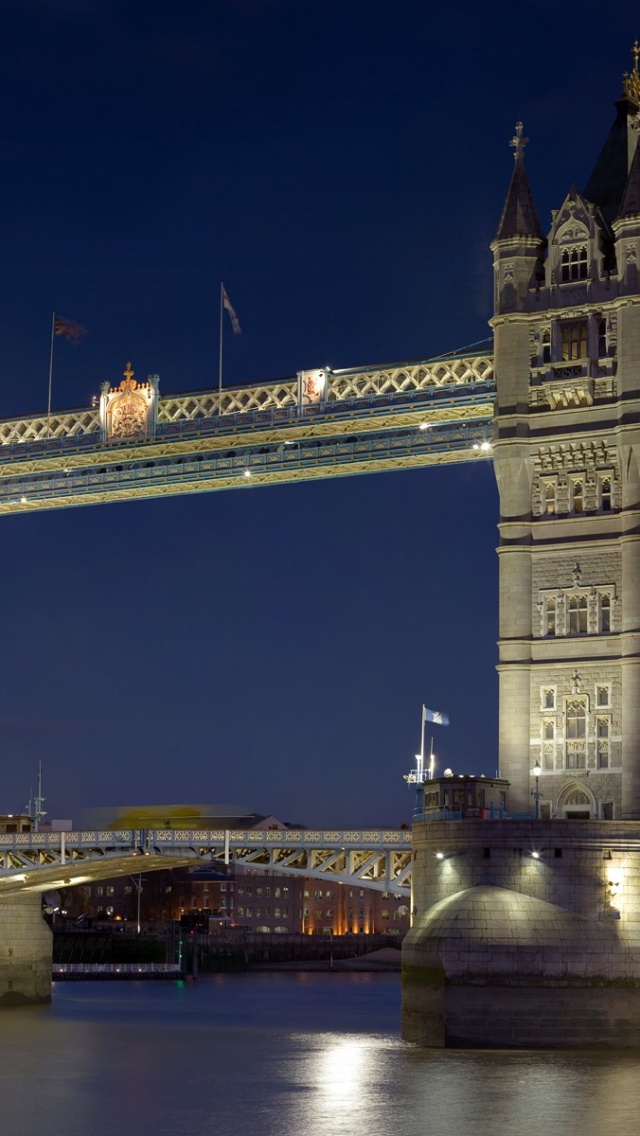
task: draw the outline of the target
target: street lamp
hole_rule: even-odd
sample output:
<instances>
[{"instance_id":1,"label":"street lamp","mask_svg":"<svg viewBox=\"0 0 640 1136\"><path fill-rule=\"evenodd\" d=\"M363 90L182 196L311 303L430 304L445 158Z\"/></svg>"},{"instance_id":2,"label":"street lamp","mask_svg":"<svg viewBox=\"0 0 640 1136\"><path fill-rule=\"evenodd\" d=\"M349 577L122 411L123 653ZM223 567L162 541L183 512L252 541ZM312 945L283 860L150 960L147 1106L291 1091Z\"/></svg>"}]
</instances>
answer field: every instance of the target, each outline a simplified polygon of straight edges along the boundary
<instances>
[{"instance_id":1,"label":"street lamp","mask_svg":"<svg viewBox=\"0 0 640 1136\"><path fill-rule=\"evenodd\" d=\"M541 795L539 791L539 782L542 771L540 764L537 761L533 768L533 775L535 779L535 790L532 791L532 795L535 803L535 819L539 820L539 803Z\"/></svg>"}]
</instances>

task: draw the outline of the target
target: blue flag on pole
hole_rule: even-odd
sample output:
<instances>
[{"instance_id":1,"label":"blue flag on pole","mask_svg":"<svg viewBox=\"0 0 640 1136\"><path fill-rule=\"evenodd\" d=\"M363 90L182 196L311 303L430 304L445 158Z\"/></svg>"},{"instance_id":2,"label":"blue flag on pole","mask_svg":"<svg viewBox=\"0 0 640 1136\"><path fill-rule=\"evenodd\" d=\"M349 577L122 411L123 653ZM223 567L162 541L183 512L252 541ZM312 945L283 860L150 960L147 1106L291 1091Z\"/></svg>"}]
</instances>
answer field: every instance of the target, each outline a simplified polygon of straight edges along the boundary
<instances>
[{"instance_id":1,"label":"blue flag on pole","mask_svg":"<svg viewBox=\"0 0 640 1136\"><path fill-rule=\"evenodd\" d=\"M444 726L449 726L449 719L448 715L435 711L430 710L423 706L423 718L425 722L429 722Z\"/></svg>"}]
</instances>

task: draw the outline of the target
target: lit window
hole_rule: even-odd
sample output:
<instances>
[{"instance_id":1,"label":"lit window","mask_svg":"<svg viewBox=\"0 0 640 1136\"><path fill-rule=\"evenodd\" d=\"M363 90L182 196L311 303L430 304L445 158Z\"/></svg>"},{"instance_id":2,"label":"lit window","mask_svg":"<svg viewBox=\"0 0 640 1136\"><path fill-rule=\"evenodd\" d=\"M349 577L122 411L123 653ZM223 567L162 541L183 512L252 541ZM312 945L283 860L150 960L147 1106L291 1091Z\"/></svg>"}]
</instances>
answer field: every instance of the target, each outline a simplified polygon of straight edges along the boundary
<instances>
[{"instance_id":1,"label":"lit window","mask_svg":"<svg viewBox=\"0 0 640 1136\"><path fill-rule=\"evenodd\" d=\"M551 481L547 481L543 486L543 513L548 516L553 516L556 512L556 485L555 480Z\"/></svg>"},{"instance_id":2,"label":"lit window","mask_svg":"<svg viewBox=\"0 0 640 1136\"><path fill-rule=\"evenodd\" d=\"M577 321L575 322L563 324L562 329L562 361L571 361L586 358L587 354L587 321Z\"/></svg>"}]
</instances>

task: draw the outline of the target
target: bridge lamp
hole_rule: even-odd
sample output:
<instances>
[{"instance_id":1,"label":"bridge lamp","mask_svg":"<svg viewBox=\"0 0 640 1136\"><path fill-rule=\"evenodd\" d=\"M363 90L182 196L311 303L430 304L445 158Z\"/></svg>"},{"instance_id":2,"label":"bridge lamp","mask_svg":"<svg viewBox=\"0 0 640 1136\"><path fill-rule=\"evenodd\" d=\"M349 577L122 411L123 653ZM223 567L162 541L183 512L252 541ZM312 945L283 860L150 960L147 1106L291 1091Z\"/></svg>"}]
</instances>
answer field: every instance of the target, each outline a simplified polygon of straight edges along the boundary
<instances>
[{"instance_id":1,"label":"bridge lamp","mask_svg":"<svg viewBox=\"0 0 640 1136\"><path fill-rule=\"evenodd\" d=\"M419 426L420 431L425 431L431 428L432 424L428 422L422 422Z\"/></svg>"},{"instance_id":2,"label":"bridge lamp","mask_svg":"<svg viewBox=\"0 0 640 1136\"><path fill-rule=\"evenodd\" d=\"M539 852L534 850L531 853L532 858L537 860L540 859L540 854Z\"/></svg>"},{"instance_id":3,"label":"bridge lamp","mask_svg":"<svg viewBox=\"0 0 640 1136\"><path fill-rule=\"evenodd\" d=\"M441 860L445 859L444 858L444 853L440 851L436 851L436 859Z\"/></svg>"},{"instance_id":4,"label":"bridge lamp","mask_svg":"<svg viewBox=\"0 0 640 1136\"><path fill-rule=\"evenodd\" d=\"M535 807L535 819L539 820L539 803L541 795L539 788L539 783L542 770L539 762L536 762L532 770L535 781L535 790L532 791L532 795L534 799Z\"/></svg>"},{"instance_id":5,"label":"bridge lamp","mask_svg":"<svg viewBox=\"0 0 640 1136\"><path fill-rule=\"evenodd\" d=\"M246 478L250 478L252 475L250 470L246 469L244 471L244 475Z\"/></svg>"}]
</instances>

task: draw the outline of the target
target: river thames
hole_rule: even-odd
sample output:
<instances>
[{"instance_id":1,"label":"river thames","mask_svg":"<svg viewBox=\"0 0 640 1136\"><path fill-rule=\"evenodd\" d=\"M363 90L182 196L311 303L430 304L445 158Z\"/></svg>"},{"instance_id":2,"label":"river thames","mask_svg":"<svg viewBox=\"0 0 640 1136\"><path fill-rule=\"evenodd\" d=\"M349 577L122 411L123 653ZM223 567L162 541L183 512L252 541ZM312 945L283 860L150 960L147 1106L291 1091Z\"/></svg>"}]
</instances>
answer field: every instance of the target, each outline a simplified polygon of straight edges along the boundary
<instances>
[{"instance_id":1,"label":"river thames","mask_svg":"<svg viewBox=\"0 0 640 1136\"><path fill-rule=\"evenodd\" d=\"M3 1132L16 1136L135 1136L366 1136L635 1136L640 1112L640 1053L423 1051L400 1041L400 987L398 974L253 973L203 977L195 984L167 982L57 983L51 1007L1 1011L0 1111Z\"/></svg>"}]
</instances>

